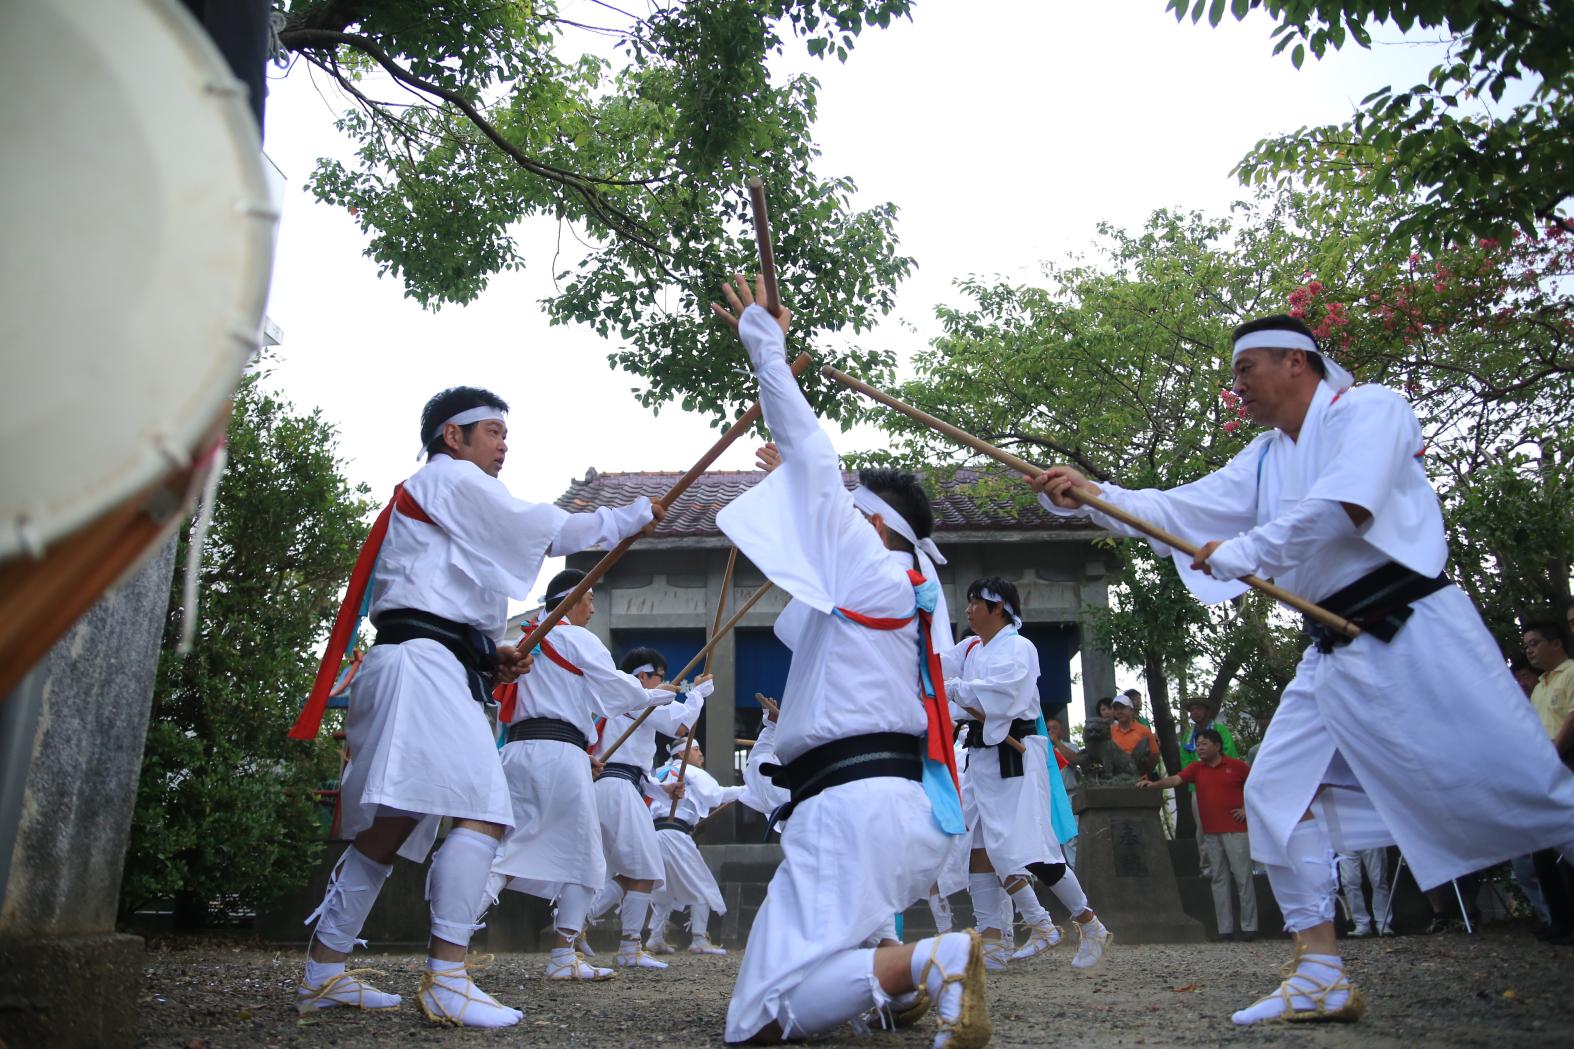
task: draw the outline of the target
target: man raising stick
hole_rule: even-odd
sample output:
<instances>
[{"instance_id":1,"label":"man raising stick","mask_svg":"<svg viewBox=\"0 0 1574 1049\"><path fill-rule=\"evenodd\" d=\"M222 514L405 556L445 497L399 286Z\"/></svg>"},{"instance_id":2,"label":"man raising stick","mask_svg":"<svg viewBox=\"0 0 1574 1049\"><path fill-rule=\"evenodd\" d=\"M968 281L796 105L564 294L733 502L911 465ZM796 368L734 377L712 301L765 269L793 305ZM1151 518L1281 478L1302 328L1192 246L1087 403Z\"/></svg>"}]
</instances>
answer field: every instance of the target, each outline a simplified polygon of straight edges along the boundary
<instances>
[{"instance_id":1,"label":"man raising stick","mask_svg":"<svg viewBox=\"0 0 1574 1049\"><path fill-rule=\"evenodd\" d=\"M974 934L952 933L911 944L864 948L860 945L928 891L947 853L947 834L963 831L953 774L945 773L949 798L931 798L922 785L926 758L951 746L942 693L925 699L920 676L938 677L938 660L922 658L921 609L936 609L931 507L913 475L887 470L864 472L858 493L847 491L835 450L794 381L783 354L790 313L769 314L739 278L714 310L742 338L757 380L765 419L780 453L780 467L718 514L718 524L750 561L793 598L774 624L777 635L793 653L774 742L781 767L773 778L793 791L782 837L783 857L750 932L727 1018L727 1042L775 1042L821 1034L871 1009L891 1006L910 1015L931 1000L940 1015L936 1049L973 1049L989 1040L981 943ZM949 641L949 625L943 612L932 616ZM943 831L934 804L948 819Z\"/></svg>"},{"instance_id":2,"label":"man raising stick","mask_svg":"<svg viewBox=\"0 0 1574 1049\"><path fill-rule=\"evenodd\" d=\"M1253 858L1267 866L1273 892L1298 943L1295 969L1277 991L1233 1015L1237 1025L1272 1020L1354 1020L1364 1003L1344 974L1334 934L1332 847L1349 852L1397 842L1424 888L1533 850L1574 844L1574 776L1559 763L1471 602L1442 575L1447 553L1439 504L1422 468L1423 437L1415 415L1401 396L1380 386L1353 387L1350 373L1323 355L1309 330L1297 319L1274 315L1234 330L1233 384L1252 420L1269 428L1216 473L1168 491L1095 487L1073 468L1057 466L1031 481L1053 513L1078 513L1077 488L1200 545L1195 560L1175 554L1182 577L1201 600L1221 601L1243 592L1242 576L1268 577L1363 628L1353 641L1318 624L1308 626L1312 641L1271 722L1245 792ZM1095 522L1115 533L1134 535L1129 528L1094 511ZM1509 752L1522 756L1510 764L1495 757Z\"/></svg>"}]
</instances>

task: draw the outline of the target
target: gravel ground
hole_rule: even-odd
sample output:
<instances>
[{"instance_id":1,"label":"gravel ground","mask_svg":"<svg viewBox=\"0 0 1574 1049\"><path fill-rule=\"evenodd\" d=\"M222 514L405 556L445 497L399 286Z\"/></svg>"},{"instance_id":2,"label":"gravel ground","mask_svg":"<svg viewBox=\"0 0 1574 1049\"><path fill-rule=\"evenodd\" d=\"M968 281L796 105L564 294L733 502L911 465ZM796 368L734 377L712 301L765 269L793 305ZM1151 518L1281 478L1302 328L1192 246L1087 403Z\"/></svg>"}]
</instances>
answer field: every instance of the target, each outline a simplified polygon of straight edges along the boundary
<instances>
[{"instance_id":1,"label":"gravel ground","mask_svg":"<svg viewBox=\"0 0 1574 1049\"><path fill-rule=\"evenodd\" d=\"M1229 1013L1271 989L1290 950L1286 940L1189 946L1117 946L1092 975L1072 973L1067 943L1038 959L990 976L990 1000L996 1046L1310 1046L1338 1048L1544 1047L1565 1044L1574 1012L1574 949L1542 946L1522 931L1491 931L1475 937L1452 935L1346 942L1348 972L1368 997L1369 1011L1354 1025L1280 1025L1236 1031L1229 1025ZM723 1018L739 959L673 955L669 972L626 974L602 985L546 983L542 955L502 955L478 979L500 999L526 1011L524 1023L505 1032L464 1031L428 1024L412 1001L422 959L411 955L380 956L363 963L386 970L381 987L407 996L398 1013L368 1014L342 1008L298 1019L289 999L302 962L296 953L209 942L154 944L148 954L140 1023L141 1045L153 1049L229 1049L233 1047L319 1047L381 1049L393 1046L469 1047L495 1043L623 1047L720 1047ZM933 1024L927 1020L906 1032L859 1037L848 1032L816 1044L914 1049L929 1045Z\"/></svg>"}]
</instances>

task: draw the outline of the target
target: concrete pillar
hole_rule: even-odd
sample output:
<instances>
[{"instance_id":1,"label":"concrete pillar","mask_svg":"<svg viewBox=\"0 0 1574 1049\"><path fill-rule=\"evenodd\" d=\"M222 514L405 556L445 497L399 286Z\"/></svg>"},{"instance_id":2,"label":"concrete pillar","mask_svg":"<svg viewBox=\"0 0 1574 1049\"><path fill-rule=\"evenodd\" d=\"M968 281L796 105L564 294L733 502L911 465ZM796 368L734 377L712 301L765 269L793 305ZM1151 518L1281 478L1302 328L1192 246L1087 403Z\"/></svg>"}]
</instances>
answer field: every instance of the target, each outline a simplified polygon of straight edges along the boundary
<instances>
[{"instance_id":1,"label":"concrete pillar","mask_svg":"<svg viewBox=\"0 0 1574 1049\"><path fill-rule=\"evenodd\" d=\"M724 786L733 785L736 779L732 767L735 733L735 714L736 660L735 631L729 631L712 653L711 666L715 689L706 702L705 731L701 744L707 756L706 769ZM722 584L729 552L726 548L708 551L706 601L712 620L705 625L707 635L714 620L715 610L722 598ZM736 585L736 576L748 563L740 553L727 603L727 616L731 615L746 596Z\"/></svg>"},{"instance_id":2,"label":"concrete pillar","mask_svg":"<svg viewBox=\"0 0 1574 1049\"><path fill-rule=\"evenodd\" d=\"M0 852L7 854L0 913L0 1041L16 1047L129 1047L136 1042L136 1005L141 984L142 940L114 932L118 897L173 572L175 543L172 538L147 564L104 597L67 632L7 702L0 753L23 752L26 771L19 796L0 796Z\"/></svg>"},{"instance_id":3,"label":"concrete pillar","mask_svg":"<svg viewBox=\"0 0 1574 1049\"><path fill-rule=\"evenodd\" d=\"M1116 688L1115 666L1112 656L1095 642L1092 631L1086 624L1087 608L1103 609L1108 607L1108 590L1101 573L1100 579L1084 579L1080 586L1082 611L1077 625L1079 651L1081 660L1085 713L1087 717L1096 716L1097 700L1112 696Z\"/></svg>"}]
</instances>

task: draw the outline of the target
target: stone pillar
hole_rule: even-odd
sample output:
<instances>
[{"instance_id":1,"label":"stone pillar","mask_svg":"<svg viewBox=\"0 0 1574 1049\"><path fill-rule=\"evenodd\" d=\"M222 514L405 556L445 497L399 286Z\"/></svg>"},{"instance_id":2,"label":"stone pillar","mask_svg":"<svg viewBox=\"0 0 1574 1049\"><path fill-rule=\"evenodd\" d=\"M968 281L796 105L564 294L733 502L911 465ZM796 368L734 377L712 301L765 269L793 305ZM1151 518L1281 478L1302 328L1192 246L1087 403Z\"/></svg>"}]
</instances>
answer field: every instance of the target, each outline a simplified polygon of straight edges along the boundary
<instances>
[{"instance_id":1,"label":"stone pillar","mask_svg":"<svg viewBox=\"0 0 1574 1049\"><path fill-rule=\"evenodd\" d=\"M1081 785L1070 798L1080 826L1075 869L1092 907L1121 943L1201 943L1206 938L1203 926L1183 911L1179 887L1158 813L1165 792L1130 786Z\"/></svg>"},{"instance_id":2,"label":"stone pillar","mask_svg":"<svg viewBox=\"0 0 1574 1049\"><path fill-rule=\"evenodd\" d=\"M114 932L118 897L173 572L175 543L172 538L148 563L105 596L67 632L6 703L8 710L0 730L22 733L0 741L0 754L25 746L26 772L19 800L0 797L0 851L8 853L0 919L0 1042L33 1048L130 1046L136 1042L136 1005L141 983L142 940Z\"/></svg>"},{"instance_id":3,"label":"stone pillar","mask_svg":"<svg viewBox=\"0 0 1574 1049\"><path fill-rule=\"evenodd\" d=\"M1098 578L1092 578L1094 562L1088 561L1088 577L1080 584L1081 606L1077 626L1082 675L1085 717L1096 717L1097 700L1112 696L1116 688L1115 666L1111 655L1095 643L1086 621L1088 608L1102 609L1108 607L1108 588L1103 579L1103 563L1098 561Z\"/></svg>"},{"instance_id":4,"label":"stone pillar","mask_svg":"<svg viewBox=\"0 0 1574 1049\"><path fill-rule=\"evenodd\" d=\"M715 687L711 696L706 700L705 731L700 743L707 756L706 768L722 786L733 785L736 778L731 764L734 750L736 710L736 660L735 631L729 631L712 653L711 668ZM728 557L728 549L708 551L706 605L713 620L705 624L707 637L722 595L722 584ZM735 570L730 593L727 597L726 616L730 617L747 594L737 586L737 574L749 564L740 553Z\"/></svg>"}]
</instances>

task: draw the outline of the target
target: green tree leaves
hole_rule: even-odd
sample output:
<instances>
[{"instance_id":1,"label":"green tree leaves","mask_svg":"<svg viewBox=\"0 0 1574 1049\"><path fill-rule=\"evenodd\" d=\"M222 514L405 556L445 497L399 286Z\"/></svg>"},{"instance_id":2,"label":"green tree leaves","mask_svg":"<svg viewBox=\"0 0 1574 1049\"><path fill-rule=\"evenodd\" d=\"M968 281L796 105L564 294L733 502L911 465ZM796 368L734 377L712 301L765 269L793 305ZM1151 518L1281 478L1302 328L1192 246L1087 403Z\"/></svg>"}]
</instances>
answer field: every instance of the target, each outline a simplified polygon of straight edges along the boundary
<instances>
[{"instance_id":1,"label":"green tree leaves","mask_svg":"<svg viewBox=\"0 0 1574 1049\"><path fill-rule=\"evenodd\" d=\"M542 216L557 220L587 247L581 262L554 273L561 290L543 305L553 322L586 324L616 344L609 362L647 378L643 401L654 408L671 401L727 420L748 400L742 376L726 367L706 306L726 273L754 266L744 180L761 176L769 192L783 297L794 305L796 335L823 360L877 376L890 372L889 353L839 349L829 336L866 330L891 307L896 286L913 264L897 251L893 204L856 209L851 180L817 175L812 135L817 83L807 75L774 83L766 63L791 34L814 55L845 60L860 32L908 15L910 0L743 0L665 5L638 19L604 4L605 25L575 22L552 2L296 0L280 40L336 79L358 103L338 125L358 145L354 161L321 160L309 186L319 200L351 210L369 238L367 253L426 308L471 301L500 270L558 262L528 257L515 234L521 220ZM617 40L617 63L574 48L588 32ZM845 398L820 398L813 388L821 412L840 419L847 410Z\"/></svg>"}]
</instances>

